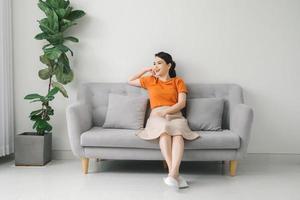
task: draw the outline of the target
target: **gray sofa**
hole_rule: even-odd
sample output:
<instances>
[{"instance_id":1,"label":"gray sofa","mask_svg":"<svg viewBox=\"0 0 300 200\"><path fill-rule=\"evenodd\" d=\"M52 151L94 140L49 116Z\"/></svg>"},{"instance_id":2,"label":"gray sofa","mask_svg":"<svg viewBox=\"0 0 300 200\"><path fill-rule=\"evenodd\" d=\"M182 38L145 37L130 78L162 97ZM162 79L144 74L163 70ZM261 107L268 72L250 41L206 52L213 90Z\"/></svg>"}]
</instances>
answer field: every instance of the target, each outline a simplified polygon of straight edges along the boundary
<instances>
[{"instance_id":1,"label":"gray sofa","mask_svg":"<svg viewBox=\"0 0 300 200\"><path fill-rule=\"evenodd\" d=\"M164 160L157 141L146 141L139 138L134 134L137 130L123 129L111 129L101 127L104 123L108 102L108 94L113 93L133 95L141 95L148 96L147 90L124 83L105 83L87 82L81 84L77 93L77 101L66 108L68 134L72 151L74 155L81 159L83 174L88 173L89 159L94 158L98 160L104 160L108 159L119 160ZM247 152L253 118L253 109L244 103L243 92L241 87L236 84L214 84L186 83L189 91L187 98L198 98L221 97L225 99L224 109L222 119L222 131L198 131L202 137L194 141L186 141L185 146L185 150L182 161L221 161L224 163L228 160L229 168L229 173L232 177L236 175L237 161L243 159ZM144 126L151 110L148 102ZM186 118L185 107L182 112Z\"/></svg>"}]
</instances>

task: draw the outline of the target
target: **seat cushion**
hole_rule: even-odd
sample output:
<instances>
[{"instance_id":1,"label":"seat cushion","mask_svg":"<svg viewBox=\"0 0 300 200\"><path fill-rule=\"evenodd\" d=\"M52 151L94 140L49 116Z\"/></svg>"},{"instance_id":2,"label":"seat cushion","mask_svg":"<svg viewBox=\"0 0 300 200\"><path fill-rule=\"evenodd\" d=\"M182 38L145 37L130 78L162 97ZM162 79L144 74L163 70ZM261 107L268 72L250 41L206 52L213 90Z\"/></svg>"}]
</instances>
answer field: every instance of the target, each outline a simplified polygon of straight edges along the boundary
<instances>
[{"instance_id":1,"label":"seat cushion","mask_svg":"<svg viewBox=\"0 0 300 200\"><path fill-rule=\"evenodd\" d=\"M136 136L135 134L137 130L125 129L109 129L95 126L89 130L81 134L81 146L96 147L113 147L132 148L155 149L159 149L158 140L143 140ZM192 141L185 141L185 149L236 149L240 147L240 137L236 134L229 130L224 130L220 131L197 131L200 135L202 137Z\"/></svg>"}]
</instances>

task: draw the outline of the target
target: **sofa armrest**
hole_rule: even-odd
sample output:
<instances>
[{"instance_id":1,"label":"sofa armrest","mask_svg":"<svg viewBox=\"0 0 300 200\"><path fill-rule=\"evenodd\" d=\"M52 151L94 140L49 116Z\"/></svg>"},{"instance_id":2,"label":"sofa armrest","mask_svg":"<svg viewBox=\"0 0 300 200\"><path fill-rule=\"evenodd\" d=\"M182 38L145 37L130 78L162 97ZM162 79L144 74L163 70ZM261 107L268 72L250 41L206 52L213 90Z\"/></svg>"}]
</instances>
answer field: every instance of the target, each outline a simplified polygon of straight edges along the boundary
<instances>
[{"instance_id":1,"label":"sofa armrest","mask_svg":"<svg viewBox=\"0 0 300 200\"><path fill-rule=\"evenodd\" d=\"M67 126L69 139L70 140L70 144L73 154L78 157L83 157L84 155L84 150L81 146L80 143L80 137L82 133L88 130L92 127L92 116L90 108L87 104L81 102L77 102L67 106L66 111Z\"/></svg>"},{"instance_id":2,"label":"sofa armrest","mask_svg":"<svg viewBox=\"0 0 300 200\"><path fill-rule=\"evenodd\" d=\"M230 130L234 133L238 134L240 137L240 143L241 141L240 147L237 152L237 159L241 159L245 156L247 152L247 148L249 143L251 130L254 115L253 113L253 109L249 106L245 104L237 104L233 109L233 110L230 116Z\"/></svg>"}]
</instances>

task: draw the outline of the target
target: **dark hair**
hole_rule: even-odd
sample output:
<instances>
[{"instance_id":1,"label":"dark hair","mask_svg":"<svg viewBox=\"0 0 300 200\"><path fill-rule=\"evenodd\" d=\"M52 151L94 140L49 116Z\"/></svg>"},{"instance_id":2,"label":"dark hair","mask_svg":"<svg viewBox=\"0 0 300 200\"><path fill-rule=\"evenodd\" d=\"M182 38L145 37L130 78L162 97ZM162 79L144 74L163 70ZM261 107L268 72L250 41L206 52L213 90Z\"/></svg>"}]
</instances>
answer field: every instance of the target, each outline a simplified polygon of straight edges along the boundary
<instances>
[{"instance_id":1,"label":"dark hair","mask_svg":"<svg viewBox=\"0 0 300 200\"><path fill-rule=\"evenodd\" d=\"M157 53L154 55L164 60L167 64L171 63L171 67L169 71L169 75L171 78L176 77L176 72L175 70L176 64L173 60L171 55L165 52L161 52Z\"/></svg>"}]
</instances>

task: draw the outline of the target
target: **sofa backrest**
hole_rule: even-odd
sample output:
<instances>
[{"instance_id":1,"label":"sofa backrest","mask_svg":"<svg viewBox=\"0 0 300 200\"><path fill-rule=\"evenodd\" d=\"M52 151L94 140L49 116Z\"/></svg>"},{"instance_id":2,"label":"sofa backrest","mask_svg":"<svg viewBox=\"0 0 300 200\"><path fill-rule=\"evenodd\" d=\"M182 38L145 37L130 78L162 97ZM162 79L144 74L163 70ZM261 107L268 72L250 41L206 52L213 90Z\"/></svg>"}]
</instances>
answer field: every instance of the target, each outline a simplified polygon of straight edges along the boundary
<instances>
[{"instance_id":1,"label":"sofa backrest","mask_svg":"<svg viewBox=\"0 0 300 200\"><path fill-rule=\"evenodd\" d=\"M140 95L148 97L147 90L139 87L133 86L123 82L116 82L112 83L108 82L88 82L80 84L77 96L77 100L87 103L90 106L93 118L93 126L102 126L104 122L106 114L108 103L108 93L114 93L126 95ZM189 83L185 82L188 89L187 99L196 98L210 98L217 97L225 99L224 110L222 120L222 129L229 129L230 119L230 114L232 110L235 105L240 103L244 103L243 94L241 86L234 84L215 84L193 83ZM145 125L151 111L150 107L150 103L148 99L147 111L144 125ZM181 111L186 118L186 107Z\"/></svg>"}]
</instances>

